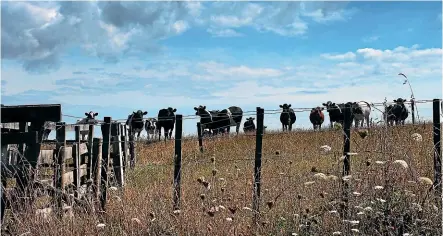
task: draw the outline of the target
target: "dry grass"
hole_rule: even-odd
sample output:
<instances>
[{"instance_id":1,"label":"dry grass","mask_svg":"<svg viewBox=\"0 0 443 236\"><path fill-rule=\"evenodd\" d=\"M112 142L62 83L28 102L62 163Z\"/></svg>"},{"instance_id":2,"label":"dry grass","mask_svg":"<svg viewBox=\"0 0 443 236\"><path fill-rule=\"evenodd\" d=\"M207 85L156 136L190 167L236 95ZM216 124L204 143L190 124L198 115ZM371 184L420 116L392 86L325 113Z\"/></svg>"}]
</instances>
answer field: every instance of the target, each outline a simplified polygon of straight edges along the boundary
<instances>
[{"instance_id":1,"label":"dry grass","mask_svg":"<svg viewBox=\"0 0 443 236\"><path fill-rule=\"evenodd\" d=\"M367 137L362 139L355 130L351 131L351 152L358 154L351 156L351 176L347 181L349 185L349 214L345 219L340 217L342 186L341 181L343 141L342 131L276 133L268 132L264 137L263 146L261 215L258 226L252 226L252 189L255 148L255 136L244 136L204 140L205 153L200 153L196 139L183 141L181 212L173 213L172 194L174 141L147 144L137 143L138 163L136 169L127 173L125 190L111 192L106 214L93 214L79 213L72 217L61 220L52 216L45 219L37 217L34 210L9 219L1 228L16 236L30 231L29 235L241 235L250 235L254 233L261 235L329 235L339 231L343 235L402 235L406 233L413 235L441 235L441 206L438 207L428 184L419 181L419 177L433 178L433 154L432 125L413 126L371 129ZM419 143L410 136L414 133L422 134L423 140ZM324 154L319 148L324 145L331 146L331 152ZM104 228L96 227L103 222Z\"/></svg>"}]
</instances>

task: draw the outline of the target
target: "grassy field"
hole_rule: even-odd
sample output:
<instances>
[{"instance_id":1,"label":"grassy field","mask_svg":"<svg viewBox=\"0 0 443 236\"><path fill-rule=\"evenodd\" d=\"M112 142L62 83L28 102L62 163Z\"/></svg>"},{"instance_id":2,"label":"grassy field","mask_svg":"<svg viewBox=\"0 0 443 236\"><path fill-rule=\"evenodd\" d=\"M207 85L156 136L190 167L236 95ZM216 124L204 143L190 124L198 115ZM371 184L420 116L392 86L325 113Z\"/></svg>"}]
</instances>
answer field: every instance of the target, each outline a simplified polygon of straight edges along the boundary
<instances>
[{"instance_id":1,"label":"grassy field","mask_svg":"<svg viewBox=\"0 0 443 236\"><path fill-rule=\"evenodd\" d=\"M138 162L135 171L128 171L126 186L123 191L112 191L106 213L98 214L79 213L61 220L51 216L43 218L30 211L10 219L2 226L3 231L18 235L30 232L26 235L251 235L255 233L259 235L409 235L441 235L441 207L436 204L433 191L428 191L432 184L433 174L433 151L432 124L411 126L370 129L367 137L363 138L355 130L351 130L351 175L344 179L349 185L349 209L347 218L340 217L342 190L341 174L342 170L343 136L342 131L302 132L283 133L267 132L263 139L262 185L259 224L252 225L252 210L253 173L255 150L255 136L242 135L238 137L204 139L204 153L199 152L197 139L183 140L182 192L181 211L173 212L172 196L174 141L161 142L148 145L141 142L137 143ZM321 150L323 144L332 147L328 153ZM416 132L423 138L418 141L411 137Z\"/></svg>"}]
</instances>

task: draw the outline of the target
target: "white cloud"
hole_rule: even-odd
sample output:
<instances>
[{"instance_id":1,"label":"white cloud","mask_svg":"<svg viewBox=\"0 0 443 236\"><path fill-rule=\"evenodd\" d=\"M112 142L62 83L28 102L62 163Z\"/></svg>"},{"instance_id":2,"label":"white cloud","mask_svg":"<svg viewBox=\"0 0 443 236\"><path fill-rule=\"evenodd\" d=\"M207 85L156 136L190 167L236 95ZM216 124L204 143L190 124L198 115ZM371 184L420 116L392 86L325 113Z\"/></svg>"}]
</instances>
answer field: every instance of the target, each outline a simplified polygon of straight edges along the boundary
<instances>
[{"instance_id":1,"label":"white cloud","mask_svg":"<svg viewBox=\"0 0 443 236\"><path fill-rule=\"evenodd\" d=\"M381 37L377 36L369 36L371 37L367 37L363 38L363 39L362 41L367 43L376 41Z\"/></svg>"},{"instance_id":2,"label":"white cloud","mask_svg":"<svg viewBox=\"0 0 443 236\"><path fill-rule=\"evenodd\" d=\"M243 34L234 28L249 27L261 32L269 32L284 36L299 36L305 34L310 26L304 18L309 18L317 22L327 22L348 19L348 10L331 6L336 4L323 3L319 6L305 10L300 6L317 6L313 3L283 2L262 3L224 2L129 2L68 2L7 2L2 5L2 59L19 61L27 71L38 72L56 70L60 68L62 55L69 47L78 46L92 56L98 57L107 62L117 62L124 55L144 54L161 50L158 44L160 40L181 34L195 26L201 26L206 27L207 32L217 37L239 37Z\"/></svg>"},{"instance_id":3,"label":"white cloud","mask_svg":"<svg viewBox=\"0 0 443 236\"><path fill-rule=\"evenodd\" d=\"M187 30L189 28L188 24L184 21L180 20L181 21L176 21L173 25L173 27L178 35L179 34L180 34Z\"/></svg>"},{"instance_id":4,"label":"white cloud","mask_svg":"<svg viewBox=\"0 0 443 236\"><path fill-rule=\"evenodd\" d=\"M417 49L418 45L413 45L415 46L410 48L402 47L398 47L392 50L382 50L370 48L366 48L358 49L357 53L361 55L366 59L385 60L389 60L406 61L414 59L430 57L436 57L441 59L442 52L442 48L436 48L422 49L424 50Z\"/></svg>"},{"instance_id":5,"label":"white cloud","mask_svg":"<svg viewBox=\"0 0 443 236\"><path fill-rule=\"evenodd\" d=\"M356 58L356 57L355 53L351 52L346 52L348 53L340 54L328 54L330 53L321 54L322 57L327 59L334 60L352 60Z\"/></svg>"},{"instance_id":6,"label":"white cloud","mask_svg":"<svg viewBox=\"0 0 443 236\"><path fill-rule=\"evenodd\" d=\"M202 69L201 70L206 73L196 76L196 79L201 80L217 80L234 79L236 80L248 78L256 78L277 77L283 75L283 72L277 69L269 68L254 68L243 65L235 66L230 66L212 61L207 62L202 62L197 64L197 67Z\"/></svg>"},{"instance_id":7,"label":"white cloud","mask_svg":"<svg viewBox=\"0 0 443 236\"><path fill-rule=\"evenodd\" d=\"M329 14L325 14L324 10L322 9L318 9L310 12L305 12L301 15L306 16L311 18L315 21L320 23L324 23L338 21L344 21L350 18L350 16L354 14L356 12L352 10L347 10L341 9L337 11L330 12Z\"/></svg>"},{"instance_id":8,"label":"white cloud","mask_svg":"<svg viewBox=\"0 0 443 236\"><path fill-rule=\"evenodd\" d=\"M212 35L215 37L240 37L244 35L240 33L239 33L232 29L213 29L209 28L207 31Z\"/></svg>"}]
</instances>

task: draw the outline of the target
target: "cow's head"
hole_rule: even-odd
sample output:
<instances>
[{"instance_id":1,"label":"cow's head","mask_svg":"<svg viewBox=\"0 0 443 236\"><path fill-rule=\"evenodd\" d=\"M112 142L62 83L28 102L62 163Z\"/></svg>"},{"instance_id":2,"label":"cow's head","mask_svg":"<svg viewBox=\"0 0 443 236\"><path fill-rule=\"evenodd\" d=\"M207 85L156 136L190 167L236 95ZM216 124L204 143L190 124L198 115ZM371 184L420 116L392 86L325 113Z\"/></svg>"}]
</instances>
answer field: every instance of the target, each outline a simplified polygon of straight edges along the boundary
<instances>
[{"instance_id":1,"label":"cow's head","mask_svg":"<svg viewBox=\"0 0 443 236\"><path fill-rule=\"evenodd\" d=\"M89 112L85 112L85 115L87 119L95 119L97 117L99 113L91 111Z\"/></svg>"},{"instance_id":2,"label":"cow's head","mask_svg":"<svg viewBox=\"0 0 443 236\"><path fill-rule=\"evenodd\" d=\"M401 105L403 105L405 101L406 102L408 100L400 98L399 98L394 100L393 100L396 104Z\"/></svg>"},{"instance_id":3,"label":"cow's head","mask_svg":"<svg viewBox=\"0 0 443 236\"><path fill-rule=\"evenodd\" d=\"M331 102L332 101L327 101L326 103L322 103L323 106L327 108L325 109L329 112L338 106L336 104Z\"/></svg>"},{"instance_id":4,"label":"cow's head","mask_svg":"<svg viewBox=\"0 0 443 236\"><path fill-rule=\"evenodd\" d=\"M256 119L252 117L250 117L245 120L247 121L251 121L251 122Z\"/></svg>"},{"instance_id":5,"label":"cow's head","mask_svg":"<svg viewBox=\"0 0 443 236\"><path fill-rule=\"evenodd\" d=\"M148 114L148 112L146 111L143 112L142 110L138 110L135 112L133 112L132 116L132 120L138 122L143 122L143 116Z\"/></svg>"},{"instance_id":6,"label":"cow's head","mask_svg":"<svg viewBox=\"0 0 443 236\"><path fill-rule=\"evenodd\" d=\"M289 112L289 110L291 106L291 104L288 104L284 103L286 104L280 105L278 106L284 110L281 112Z\"/></svg>"},{"instance_id":7,"label":"cow's head","mask_svg":"<svg viewBox=\"0 0 443 236\"><path fill-rule=\"evenodd\" d=\"M157 120L153 118L154 119L150 119L146 120L146 121L145 125L147 129L154 129L156 126Z\"/></svg>"},{"instance_id":8,"label":"cow's head","mask_svg":"<svg viewBox=\"0 0 443 236\"><path fill-rule=\"evenodd\" d=\"M325 109L322 107L317 106L318 107L315 107L311 109L311 113L317 113L319 114Z\"/></svg>"},{"instance_id":9,"label":"cow's head","mask_svg":"<svg viewBox=\"0 0 443 236\"><path fill-rule=\"evenodd\" d=\"M352 104L350 101L351 106L351 110L353 114L363 114L363 111L361 106L356 102L352 102Z\"/></svg>"},{"instance_id":10,"label":"cow's head","mask_svg":"<svg viewBox=\"0 0 443 236\"><path fill-rule=\"evenodd\" d=\"M168 107L168 111L172 113L176 112L178 110L176 108Z\"/></svg>"},{"instance_id":11,"label":"cow's head","mask_svg":"<svg viewBox=\"0 0 443 236\"><path fill-rule=\"evenodd\" d=\"M210 113L206 110L206 106L201 105L198 107L194 107L195 112L196 111L195 115L202 117L203 116L209 116Z\"/></svg>"}]
</instances>

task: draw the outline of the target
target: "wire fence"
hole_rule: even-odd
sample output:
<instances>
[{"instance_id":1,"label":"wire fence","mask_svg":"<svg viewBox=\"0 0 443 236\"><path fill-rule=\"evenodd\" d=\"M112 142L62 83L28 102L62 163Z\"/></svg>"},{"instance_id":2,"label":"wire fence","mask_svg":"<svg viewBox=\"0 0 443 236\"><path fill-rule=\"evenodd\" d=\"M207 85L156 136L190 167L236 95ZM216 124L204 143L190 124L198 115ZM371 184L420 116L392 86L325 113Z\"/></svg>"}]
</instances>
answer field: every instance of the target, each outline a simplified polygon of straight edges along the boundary
<instances>
[{"instance_id":1,"label":"wire fence","mask_svg":"<svg viewBox=\"0 0 443 236\"><path fill-rule=\"evenodd\" d=\"M265 131L263 135L257 135L257 131L240 135L232 138L226 138L222 136L214 137L185 137L174 139L169 142L150 143L146 145L139 140L119 140L110 136L108 142L106 137L99 143L109 148L109 153L114 152L113 147L117 144L133 144L139 155L145 156L143 162L152 164L157 167L164 167L169 169L178 168L177 175L185 175L182 185L190 186L189 181L194 181L186 176L202 166L211 166L213 170L220 168L217 163L235 164L237 178L243 175L245 183L250 187L247 181L255 177L252 171L254 161L257 161L257 154L253 153L255 146L251 137L262 138L264 145L263 154L260 158L264 168L269 168L270 164L276 166L273 173L265 173L262 179L265 189L270 188L274 180L279 180L289 184L290 182L303 180L304 184L309 183L309 176L305 177L290 170L291 162L296 162L298 158L305 162L314 160L305 156L309 155L320 156L323 152L321 146L330 141L335 146L332 151L329 146L330 159L332 167L317 167L322 171L328 169L335 174L335 177L340 176L340 169L343 165L343 160L355 155L381 156L377 160L382 160L391 163L397 160L410 159L410 150L400 147L393 147L387 148L390 137L397 128L389 128L385 125L372 126L372 132L379 132L381 140L374 140L375 146L369 146L359 139L350 137L358 134L358 129L352 131L352 136L347 135L346 127L335 131L329 138L334 138L333 142L321 137L326 132L305 132L314 137L306 141L301 138L297 139L297 135L305 131L283 133ZM308 142L312 146L316 146L319 152L310 152L301 150L297 153L285 153L285 145L304 145ZM272 197L288 198L288 194L300 190L291 188L285 189L277 188L276 192ZM440 144L434 142L434 144L426 146L421 152L435 154ZM32 165L19 149L13 148L12 151L20 157L20 162ZM243 143L253 146L217 147L222 143L219 141L226 141L232 145L236 143ZM423 133L426 127L425 123L411 125L411 130ZM111 175L114 169L129 167L125 159L125 165L115 165L109 166L110 177L115 178L115 174ZM351 143L352 151L342 149L340 145L341 140ZM433 129L431 135L426 136L426 141L430 143L429 136L438 136L441 132L439 127ZM2 158L2 170L12 171L9 175L15 175L11 169L11 165L4 163ZM217 157L213 159L209 156L217 153L220 149L224 150L223 158ZM264 110L264 114L280 114L281 110ZM204 140L204 152L198 149L198 139ZM410 168L412 179L416 179L421 175ZM174 190L180 183L179 177L174 174ZM113 120L109 122L97 123L103 126L115 124L119 120ZM234 154L234 149L241 154L234 156L225 151L227 147ZM62 145L66 145L66 141L54 141L49 144ZM295 108L296 112L309 111L313 108ZM54 157L54 163L52 167L60 168L60 164L56 162L57 152ZM68 170L74 172L80 170L80 167L70 166ZM267 142L276 143L274 148L270 149L266 146ZM441 182L434 182L433 189L441 188ZM69 142L69 146L80 145L85 142ZM94 181L87 186L97 189L101 186L96 186ZM55 188L55 192L63 195L65 191ZM179 147L180 157L177 156L177 143ZM190 119L191 116L184 116L181 120ZM291 139L295 140L300 143L291 144ZM403 134L398 134L394 136L401 139ZM177 158L180 158L180 165L177 168ZM424 102L429 102L429 100L420 100L415 103ZM49 143L41 140L38 144L47 144ZM237 167L237 163L243 163L242 167ZM247 111L250 113L257 114L257 111ZM310 170L316 174L319 170ZM173 147L172 143L176 144L175 151ZM253 207L254 212L260 210ZM326 173L329 177L333 173ZM37 179L37 183L44 184ZM67 126L59 123L58 126ZM116 159L111 158L110 163ZM216 184L213 179L211 184ZM181 132L181 126L177 132ZM223 178L229 178L228 174ZM263 199L268 196L264 194ZM262 202L263 205L269 202ZM337 168L335 172L332 168ZM346 175L341 177L346 179ZM6 191L3 187L2 192Z\"/></svg>"}]
</instances>

